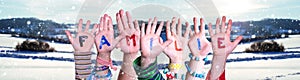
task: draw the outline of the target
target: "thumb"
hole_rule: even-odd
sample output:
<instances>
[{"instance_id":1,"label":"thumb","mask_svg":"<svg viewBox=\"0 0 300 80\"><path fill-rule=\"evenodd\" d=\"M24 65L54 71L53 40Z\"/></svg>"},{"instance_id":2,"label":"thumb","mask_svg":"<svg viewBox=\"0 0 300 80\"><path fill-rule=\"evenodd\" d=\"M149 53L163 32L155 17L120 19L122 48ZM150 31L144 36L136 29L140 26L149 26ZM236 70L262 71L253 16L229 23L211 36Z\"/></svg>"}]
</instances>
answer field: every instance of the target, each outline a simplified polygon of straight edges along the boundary
<instances>
[{"instance_id":1,"label":"thumb","mask_svg":"<svg viewBox=\"0 0 300 80\"><path fill-rule=\"evenodd\" d=\"M162 44L162 48L164 49L168 46L174 41L172 40L168 40Z\"/></svg>"},{"instance_id":2,"label":"thumb","mask_svg":"<svg viewBox=\"0 0 300 80\"><path fill-rule=\"evenodd\" d=\"M119 44L120 41L126 37L124 36L126 35L122 34L117 37L115 39L113 43L114 48L117 44Z\"/></svg>"},{"instance_id":3,"label":"thumb","mask_svg":"<svg viewBox=\"0 0 300 80\"><path fill-rule=\"evenodd\" d=\"M73 43L73 38L70 32L71 31L65 30L65 32L67 36L67 37L69 40L72 45Z\"/></svg>"},{"instance_id":4,"label":"thumb","mask_svg":"<svg viewBox=\"0 0 300 80\"><path fill-rule=\"evenodd\" d=\"M238 36L233 43L234 49L243 38L242 36Z\"/></svg>"},{"instance_id":5,"label":"thumb","mask_svg":"<svg viewBox=\"0 0 300 80\"><path fill-rule=\"evenodd\" d=\"M234 41L235 42L232 42L233 45L230 53L234 50L242 39L243 37L242 36L238 36ZM228 52L227 57L229 54Z\"/></svg>"}]
</instances>

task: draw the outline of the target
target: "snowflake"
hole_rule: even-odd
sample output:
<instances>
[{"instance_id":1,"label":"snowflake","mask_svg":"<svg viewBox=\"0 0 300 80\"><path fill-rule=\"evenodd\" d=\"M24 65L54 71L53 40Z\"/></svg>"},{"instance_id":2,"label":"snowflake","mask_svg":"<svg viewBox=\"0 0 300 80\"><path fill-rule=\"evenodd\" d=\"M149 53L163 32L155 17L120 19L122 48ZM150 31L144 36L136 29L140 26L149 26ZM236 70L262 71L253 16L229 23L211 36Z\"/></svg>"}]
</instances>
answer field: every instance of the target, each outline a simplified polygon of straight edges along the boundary
<instances>
[{"instance_id":1,"label":"snowflake","mask_svg":"<svg viewBox=\"0 0 300 80\"><path fill-rule=\"evenodd\" d=\"M31 23L31 21L27 21L27 25L30 25Z\"/></svg>"}]
</instances>

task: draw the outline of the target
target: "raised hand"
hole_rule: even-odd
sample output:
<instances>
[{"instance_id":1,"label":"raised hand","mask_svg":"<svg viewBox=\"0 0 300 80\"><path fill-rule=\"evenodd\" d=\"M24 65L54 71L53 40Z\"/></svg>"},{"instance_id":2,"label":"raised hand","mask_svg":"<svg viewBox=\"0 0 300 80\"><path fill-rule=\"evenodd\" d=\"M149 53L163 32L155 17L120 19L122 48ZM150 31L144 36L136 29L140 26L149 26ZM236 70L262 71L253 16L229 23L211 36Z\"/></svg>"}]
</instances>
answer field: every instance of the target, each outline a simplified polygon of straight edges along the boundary
<instances>
[{"instance_id":1,"label":"raised hand","mask_svg":"<svg viewBox=\"0 0 300 80\"><path fill-rule=\"evenodd\" d=\"M140 47L140 30L137 20L135 20L133 24L131 16L126 10L126 16L123 10L120 10L118 14L117 12L116 19L117 17L116 21L117 19L118 28L120 33L126 35L126 38L121 40L121 42L119 44L119 48L121 48L122 52L127 53L135 53L135 54L139 51Z\"/></svg>"},{"instance_id":2,"label":"raised hand","mask_svg":"<svg viewBox=\"0 0 300 80\"><path fill-rule=\"evenodd\" d=\"M151 18L149 19L146 31L145 33L145 25L143 22L142 26L141 40L142 56L142 68L144 65L144 67L155 61L156 57L169 45L172 43L172 40L168 40L165 42L163 42L162 38L160 36L163 25L163 22L161 22L157 30L156 29L157 22L157 18L155 16L153 23ZM156 33L155 31L156 30Z\"/></svg>"},{"instance_id":3,"label":"raised hand","mask_svg":"<svg viewBox=\"0 0 300 80\"><path fill-rule=\"evenodd\" d=\"M95 41L98 53L103 54L109 54L109 56L111 51L112 51L122 38L126 37L123 35L122 34L115 38L114 37L114 33L112 21L111 17L106 14L100 19L100 24L97 25L98 31L96 31L96 34Z\"/></svg>"},{"instance_id":4,"label":"raised hand","mask_svg":"<svg viewBox=\"0 0 300 80\"><path fill-rule=\"evenodd\" d=\"M191 52L193 55L194 56L202 57L206 57L208 53L211 49L211 45L209 41L207 39L205 35L205 26L204 22L202 18L200 18L200 30L199 32L199 28L197 24L197 18L194 17L193 19L194 25L194 31L192 35L191 33L191 37L188 43L189 48Z\"/></svg>"},{"instance_id":5,"label":"raised hand","mask_svg":"<svg viewBox=\"0 0 300 80\"><path fill-rule=\"evenodd\" d=\"M75 67L75 71L76 73L75 78L78 79L84 79L88 77L91 72L91 69L89 68L91 63L91 49L93 45L94 39L93 33L95 32L95 29L91 30L93 31L91 32L88 31L90 26L90 21L88 20L86 24L85 30L83 32L82 29L82 19L79 20L77 35L75 39L74 40L70 32L66 30L67 37L68 37L75 51L74 53ZM96 25L94 25L94 28L96 28Z\"/></svg>"},{"instance_id":6,"label":"raised hand","mask_svg":"<svg viewBox=\"0 0 300 80\"><path fill-rule=\"evenodd\" d=\"M171 25L171 26L170 28L170 23L171 22L167 21L166 28L167 39L174 41L169 45L171 46L167 46L164 50L165 54L170 58L171 63L177 63L181 64L183 61L183 52L185 49L185 45L187 45L190 29L189 25L186 21L186 30L184 34L184 35L183 37L182 31L182 27L180 17L178 20L177 29L176 26L176 17L173 17Z\"/></svg>"},{"instance_id":7,"label":"raised hand","mask_svg":"<svg viewBox=\"0 0 300 80\"><path fill-rule=\"evenodd\" d=\"M207 55L208 53L211 49L211 45L210 43L205 36L205 27L204 22L202 18L200 18L200 32L197 22L197 18L195 17L193 18L194 26L194 31L191 35L191 37L188 43L188 45L192 55L189 55L191 59L189 63L189 66L186 67L189 68L186 74L187 74L186 77L187 80L201 80L205 78L204 76L206 75L204 71L204 66L205 62L204 59ZM192 73L200 75L204 75L202 76L196 76L190 73Z\"/></svg>"},{"instance_id":8,"label":"raised hand","mask_svg":"<svg viewBox=\"0 0 300 80\"><path fill-rule=\"evenodd\" d=\"M82 29L82 25L83 21L84 20L80 19L78 25L77 35L74 40L70 32L71 31L66 30L65 32L67 36L75 51L84 52L90 52L90 50L91 50L94 43L92 42L94 42L94 38L93 34L95 31L93 28L92 32L90 32L88 31L90 26L90 21L88 20L86 24L85 30L83 32ZM96 28L96 26L93 27Z\"/></svg>"},{"instance_id":9,"label":"raised hand","mask_svg":"<svg viewBox=\"0 0 300 80\"><path fill-rule=\"evenodd\" d=\"M219 27L220 21L219 17L216 22L216 27L215 34L212 29L212 25L210 22L209 27L209 31L212 41L213 51L215 56L225 56L227 57L235 48L242 39L242 36L238 36L233 43L232 41L231 43L230 36L232 24L232 22L231 18L228 22L227 29L226 28L226 18L224 15L222 18L221 28L220 25Z\"/></svg>"},{"instance_id":10,"label":"raised hand","mask_svg":"<svg viewBox=\"0 0 300 80\"><path fill-rule=\"evenodd\" d=\"M133 60L137 58L137 54L140 49L140 29L137 21L135 20L133 24L131 16L126 10L126 16L123 10L120 10L116 15L116 19L118 26L119 32L124 35L126 35L127 36L123 39L121 41L118 45L118 46L124 54L123 57L123 61L121 69L119 73L118 80L136 80L137 78L137 76L134 70L133 65Z\"/></svg>"},{"instance_id":11,"label":"raised hand","mask_svg":"<svg viewBox=\"0 0 300 80\"><path fill-rule=\"evenodd\" d=\"M211 69L208 75L207 79L212 80L220 79L221 78L225 78L225 67L227 58L229 55L235 48L242 39L242 36L238 36L233 43L232 41L231 43L230 36L232 24L232 20L231 19L228 21L227 30L226 27L226 18L224 15L222 18L221 28L220 25L220 19L218 18L216 22L216 27L215 34L212 29L212 25L213 24L209 23L209 32L211 37L211 41L213 50L213 56Z\"/></svg>"}]
</instances>

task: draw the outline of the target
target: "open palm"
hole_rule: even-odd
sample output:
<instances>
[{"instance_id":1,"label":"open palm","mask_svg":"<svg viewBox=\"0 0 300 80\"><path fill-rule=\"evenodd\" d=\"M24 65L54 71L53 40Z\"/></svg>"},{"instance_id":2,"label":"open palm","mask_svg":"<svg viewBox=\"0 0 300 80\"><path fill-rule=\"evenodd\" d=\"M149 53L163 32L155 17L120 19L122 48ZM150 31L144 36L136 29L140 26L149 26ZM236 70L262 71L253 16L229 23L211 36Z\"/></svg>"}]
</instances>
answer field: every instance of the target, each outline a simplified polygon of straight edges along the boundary
<instances>
[{"instance_id":1,"label":"open palm","mask_svg":"<svg viewBox=\"0 0 300 80\"><path fill-rule=\"evenodd\" d=\"M118 26L119 32L124 35L125 35L127 36L123 39L121 41L119 44L119 48L121 48L122 52L127 53L137 53L140 49L140 29L137 21L135 19L134 24L133 26L133 24L131 16L127 11L126 13L126 17L123 10L120 10L118 14L117 12L117 16L116 18Z\"/></svg>"},{"instance_id":2,"label":"open palm","mask_svg":"<svg viewBox=\"0 0 300 80\"><path fill-rule=\"evenodd\" d=\"M160 34L162 29L163 23L164 22L161 22L156 32L155 33L156 28L157 20L155 17L152 25L152 19L149 19L149 21L147 27L146 34L145 31L145 25L143 22L141 32L142 32L141 35L142 36L141 40L142 56L143 57L147 58L154 59L172 42L171 40L167 40L167 41L163 43L162 38L160 38Z\"/></svg>"},{"instance_id":3,"label":"open palm","mask_svg":"<svg viewBox=\"0 0 300 80\"><path fill-rule=\"evenodd\" d=\"M167 46L164 50L165 54L170 58L172 63L176 63L181 62L183 61L182 56L183 58L183 52L185 49L185 45L187 45L188 37L188 35L190 31L189 25L190 24L186 23L186 31L183 37L182 31L182 27L180 19L178 19L177 29L176 26L176 19L177 18L173 17L171 25L171 26L170 28L170 23L168 20L166 26L167 39L174 41L169 45L171 46ZM171 28L173 29L170 29Z\"/></svg>"},{"instance_id":4,"label":"open palm","mask_svg":"<svg viewBox=\"0 0 300 80\"><path fill-rule=\"evenodd\" d=\"M211 22L209 25L209 31L212 41L213 50L215 54L213 55L218 56L225 56L227 57L235 48L242 39L242 36L238 36L233 43L232 41L231 43L230 36L232 24L232 20L230 19L227 26L227 30L225 27L226 27L226 17L224 16L223 15L222 20L221 27L219 27L220 19L218 18L216 22L216 29L214 34L212 28Z\"/></svg>"},{"instance_id":5,"label":"open palm","mask_svg":"<svg viewBox=\"0 0 300 80\"><path fill-rule=\"evenodd\" d=\"M205 35L205 31L204 22L202 18L200 20L200 30L199 32L199 28L197 24L197 19L195 18L193 19L194 25L194 31L192 35L191 33L191 37L188 43L189 48L191 52L194 56L200 56L205 57L211 49L211 45L209 41L207 39Z\"/></svg>"},{"instance_id":6,"label":"open palm","mask_svg":"<svg viewBox=\"0 0 300 80\"><path fill-rule=\"evenodd\" d=\"M118 42L123 38L125 37L122 35L117 36L119 37L114 38L114 32L113 28L112 21L111 17L106 14L100 19L100 24L96 25L98 26L98 31L96 31L96 35L95 40L96 46L99 53L110 53L115 47Z\"/></svg>"},{"instance_id":7,"label":"open palm","mask_svg":"<svg viewBox=\"0 0 300 80\"><path fill-rule=\"evenodd\" d=\"M91 32L88 31L90 26L90 21L87 21L85 30L83 32L82 29L82 22L83 22L81 18L79 21L77 33L77 35L74 40L70 32L71 31L66 30L65 32L74 49L76 51L85 52L89 52L92 48L94 40L93 37L94 39L93 33L96 31L94 30ZM96 27L95 25L94 28Z\"/></svg>"}]
</instances>

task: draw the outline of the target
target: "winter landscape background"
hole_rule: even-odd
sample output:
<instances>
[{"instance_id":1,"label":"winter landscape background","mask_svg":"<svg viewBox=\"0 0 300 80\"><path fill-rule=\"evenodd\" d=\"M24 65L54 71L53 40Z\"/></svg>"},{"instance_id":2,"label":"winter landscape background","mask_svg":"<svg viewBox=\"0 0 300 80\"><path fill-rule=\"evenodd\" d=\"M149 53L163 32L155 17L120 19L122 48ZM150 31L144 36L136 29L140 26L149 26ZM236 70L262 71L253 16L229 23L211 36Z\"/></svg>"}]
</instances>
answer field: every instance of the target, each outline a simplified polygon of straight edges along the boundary
<instances>
[{"instance_id":1,"label":"winter landscape background","mask_svg":"<svg viewBox=\"0 0 300 80\"><path fill-rule=\"evenodd\" d=\"M300 74L300 1L298 0L200 0L203 1L211 1L216 8L204 8L199 12L190 2L196 1L202 6L213 4L204 4L195 0L132 0L128 1L118 0L109 0L113 2L107 3L103 0L0 0L0 80L74 80L74 64L73 49L65 35L64 30L70 30L73 34L76 31L78 19L82 17L84 21L91 20L93 24L98 23L99 16L105 13L111 15L114 23L115 35L118 35L114 14L120 9L128 10L133 14L133 18L139 20L139 23L146 22L148 18L156 16L162 21L170 20L174 16L186 21L193 27L192 22L192 17L205 17L205 24L212 21L213 25L216 17L223 15L233 20L232 34L231 38L232 40L239 35L245 37L228 58L226 66L226 78L229 80L300 80ZM253 43L261 41L271 41L272 39L285 47L284 52L267 52L245 53L245 49L250 47ZM57 51L54 52L20 51L15 50L17 44L26 40L39 40L47 43ZM113 80L116 80L122 63L123 54L118 48L112 51L112 57L114 64L118 67L118 71L113 71ZM165 54L160 54L158 58L160 70L168 64L169 60ZM204 13L213 9L218 11L219 15L207 18ZM208 62L205 66L206 73L210 69L212 56L211 53L208 57ZM165 40L165 30L164 28L161 37ZM186 50L185 61L189 61L188 54ZM93 54L92 58L94 62L97 54ZM107 8L103 4L110 4ZM88 2L97 4L95 5L88 4ZM97 52L94 46L93 52ZM207 33L207 38L210 39ZM186 72L186 69L181 72ZM92 6L87 8L86 6Z\"/></svg>"}]
</instances>

